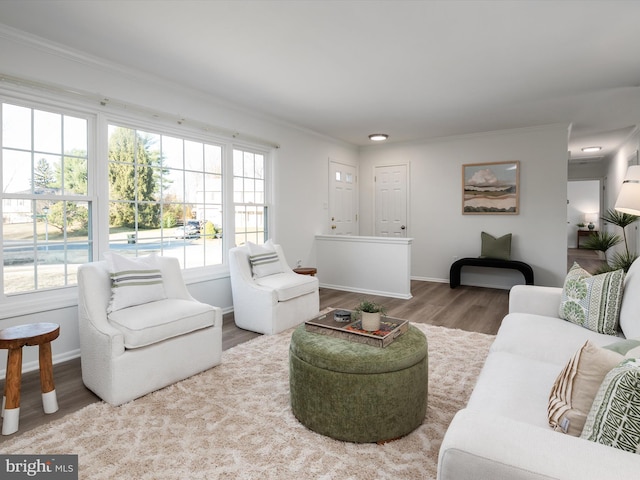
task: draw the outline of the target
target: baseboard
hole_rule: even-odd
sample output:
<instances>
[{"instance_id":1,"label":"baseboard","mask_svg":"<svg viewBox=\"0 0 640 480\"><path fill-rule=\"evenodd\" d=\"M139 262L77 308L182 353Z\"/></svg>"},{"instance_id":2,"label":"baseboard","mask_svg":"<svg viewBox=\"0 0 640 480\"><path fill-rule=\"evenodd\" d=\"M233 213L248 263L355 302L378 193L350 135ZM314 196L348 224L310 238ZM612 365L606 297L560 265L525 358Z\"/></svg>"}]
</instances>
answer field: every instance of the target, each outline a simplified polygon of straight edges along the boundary
<instances>
[{"instance_id":1,"label":"baseboard","mask_svg":"<svg viewBox=\"0 0 640 480\"><path fill-rule=\"evenodd\" d=\"M438 283L449 283L449 279L434 278L428 277L421 277L413 276L412 275L411 280L422 281Z\"/></svg>"},{"instance_id":2,"label":"baseboard","mask_svg":"<svg viewBox=\"0 0 640 480\"><path fill-rule=\"evenodd\" d=\"M485 284L475 283L465 283L460 286L469 286L494 289L509 290L513 287L512 286L501 284L503 285L497 284L489 284L483 283ZM449 279L445 279L422 277L413 277L412 275L411 279L418 281L425 281L437 283L450 283Z\"/></svg>"},{"instance_id":3,"label":"baseboard","mask_svg":"<svg viewBox=\"0 0 640 480\"><path fill-rule=\"evenodd\" d=\"M80 357L80 349L75 349L73 350L55 355L52 356L52 362L54 366L57 364L65 362ZM26 373L39 370L39 361L37 360L24 363L22 367L22 374ZM3 380L6 376L6 368L1 370L0 371L0 376ZM54 372L54 382L55 380L55 370Z\"/></svg>"},{"instance_id":4,"label":"baseboard","mask_svg":"<svg viewBox=\"0 0 640 480\"><path fill-rule=\"evenodd\" d=\"M341 285L335 285L320 283L319 287L335 290L345 291L355 293L360 293L370 295L382 296L387 297L403 299L408 299L412 298L412 294L401 294L394 292L380 291L365 289L360 289L352 287L348 287Z\"/></svg>"}]
</instances>

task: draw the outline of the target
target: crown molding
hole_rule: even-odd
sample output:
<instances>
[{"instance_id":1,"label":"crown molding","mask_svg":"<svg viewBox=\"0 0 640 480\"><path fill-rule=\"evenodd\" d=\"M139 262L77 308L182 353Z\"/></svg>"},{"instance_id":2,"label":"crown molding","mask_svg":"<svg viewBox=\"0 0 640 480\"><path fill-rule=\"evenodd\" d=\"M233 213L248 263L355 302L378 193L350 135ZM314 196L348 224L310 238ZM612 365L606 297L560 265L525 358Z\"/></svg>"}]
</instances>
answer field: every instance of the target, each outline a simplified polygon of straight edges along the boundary
<instances>
[{"instance_id":1,"label":"crown molding","mask_svg":"<svg viewBox=\"0 0 640 480\"><path fill-rule=\"evenodd\" d=\"M252 118L287 128L348 148L356 148L356 146L350 143L287 121L274 115L259 112L231 102L204 91L184 86L157 76L107 60L67 46L46 40L40 37L0 23L0 38L29 48L38 50L48 55L56 56L64 60L69 61L113 74L114 72L133 81L144 84L153 84L165 89L179 92L191 97L195 97L212 104ZM81 92L86 95L93 95L99 97L106 97L99 93ZM278 142L267 142L269 143L279 147ZM246 138L253 137L250 135L241 135ZM65 89L61 86L56 86L57 89ZM75 91L68 87L67 91ZM219 128L224 131L229 129Z\"/></svg>"}]
</instances>

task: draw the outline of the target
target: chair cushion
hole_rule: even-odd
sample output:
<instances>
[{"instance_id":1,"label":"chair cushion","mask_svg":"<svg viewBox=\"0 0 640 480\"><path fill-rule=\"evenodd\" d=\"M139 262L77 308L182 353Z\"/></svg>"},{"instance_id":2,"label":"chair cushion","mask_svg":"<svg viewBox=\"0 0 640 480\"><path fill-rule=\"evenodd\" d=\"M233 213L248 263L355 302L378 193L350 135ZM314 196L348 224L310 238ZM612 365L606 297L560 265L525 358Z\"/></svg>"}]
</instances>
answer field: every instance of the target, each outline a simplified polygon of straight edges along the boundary
<instances>
[{"instance_id":1,"label":"chair cushion","mask_svg":"<svg viewBox=\"0 0 640 480\"><path fill-rule=\"evenodd\" d=\"M256 279L256 283L261 286L268 287L275 291L278 301L286 301L306 294L313 293L318 289L318 280L314 277L306 275L301 275L294 273L280 273Z\"/></svg>"},{"instance_id":2,"label":"chair cushion","mask_svg":"<svg viewBox=\"0 0 640 480\"><path fill-rule=\"evenodd\" d=\"M214 325L215 317L213 313L215 307L199 302L181 299L165 299L159 301L131 307L111 313L109 319L112 325L120 330L124 336L125 347L129 349L141 347L152 344Z\"/></svg>"},{"instance_id":3,"label":"chair cushion","mask_svg":"<svg viewBox=\"0 0 640 480\"><path fill-rule=\"evenodd\" d=\"M481 411L485 413L497 415L549 430L547 408L550 388L558 374L559 369L556 365L511 353L503 351L490 353L485 362L475 387L468 402L468 408Z\"/></svg>"},{"instance_id":4,"label":"chair cushion","mask_svg":"<svg viewBox=\"0 0 640 480\"><path fill-rule=\"evenodd\" d=\"M588 330L569 322L563 321L555 317L548 317L534 314L518 313L510 313L503 319L499 332L492 346L491 351L506 351L521 356L554 364L557 368L554 379L575 352L588 340L599 346L609 345L623 339L619 337L602 334ZM549 384L549 388L553 383L553 379Z\"/></svg>"}]
</instances>

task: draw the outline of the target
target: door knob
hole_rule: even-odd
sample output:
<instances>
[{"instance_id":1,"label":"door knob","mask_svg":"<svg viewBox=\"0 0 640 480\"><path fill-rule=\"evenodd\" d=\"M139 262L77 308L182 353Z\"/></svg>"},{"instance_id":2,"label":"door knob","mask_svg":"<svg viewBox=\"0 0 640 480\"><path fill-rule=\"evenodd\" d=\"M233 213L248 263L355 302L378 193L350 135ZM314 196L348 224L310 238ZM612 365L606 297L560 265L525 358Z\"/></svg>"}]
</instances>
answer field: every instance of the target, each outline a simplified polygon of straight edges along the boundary
<instances>
[{"instance_id":1,"label":"door knob","mask_svg":"<svg viewBox=\"0 0 640 480\"><path fill-rule=\"evenodd\" d=\"M400 227L403 231L404 229L405 231L406 227L405 225L401 225L401 227Z\"/></svg>"},{"instance_id":2,"label":"door knob","mask_svg":"<svg viewBox=\"0 0 640 480\"><path fill-rule=\"evenodd\" d=\"M334 230L337 228L336 225L331 225L331 229Z\"/></svg>"}]
</instances>

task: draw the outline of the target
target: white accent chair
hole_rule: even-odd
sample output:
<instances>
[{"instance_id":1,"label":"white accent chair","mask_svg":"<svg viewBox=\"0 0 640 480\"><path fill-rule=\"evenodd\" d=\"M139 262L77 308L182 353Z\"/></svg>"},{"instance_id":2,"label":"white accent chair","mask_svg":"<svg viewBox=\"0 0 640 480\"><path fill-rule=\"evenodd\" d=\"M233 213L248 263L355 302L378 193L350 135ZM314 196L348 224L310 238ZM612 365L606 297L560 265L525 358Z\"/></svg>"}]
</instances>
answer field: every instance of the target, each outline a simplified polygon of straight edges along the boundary
<instances>
[{"instance_id":1,"label":"white accent chair","mask_svg":"<svg viewBox=\"0 0 640 480\"><path fill-rule=\"evenodd\" d=\"M208 369L221 363L222 347L222 309L195 300L189 293L183 280L178 260L170 257L158 257L165 291L168 298L122 309L108 315L107 310L111 296L111 280L107 261L99 261L81 265L78 270L78 305L82 376L84 384L106 402L113 405L119 405Z\"/></svg>"},{"instance_id":2,"label":"white accent chair","mask_svg":"<svg viewBox=\"0 0 640 480\"><path fill-rule=\"evenodd\" d=\"M273 245L279 258L283 272L254 279L249 259L249 248L244 245L230 249L229 263L234 309L235 324L240 328L267 335L276 334L311 319L319 313L319 283L317 277L297 274L288 266L281 245Z\"/></svg>"}]
</instances>

